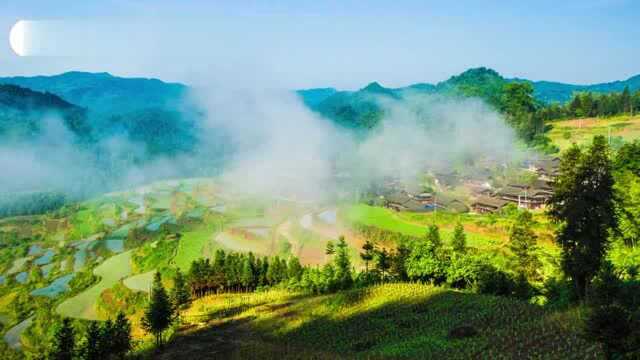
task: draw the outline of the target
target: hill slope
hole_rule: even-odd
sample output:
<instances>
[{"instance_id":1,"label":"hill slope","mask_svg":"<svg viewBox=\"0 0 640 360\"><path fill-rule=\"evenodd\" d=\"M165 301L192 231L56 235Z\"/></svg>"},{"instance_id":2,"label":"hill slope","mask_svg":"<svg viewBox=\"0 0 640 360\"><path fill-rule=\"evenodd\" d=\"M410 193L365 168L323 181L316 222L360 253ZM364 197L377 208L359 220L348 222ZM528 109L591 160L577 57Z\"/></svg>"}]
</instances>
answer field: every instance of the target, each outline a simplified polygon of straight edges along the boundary
<instances>
[{"instance_id":1,"label":"hill slope","mask_svg":"<svg viewBox=\"0 0 640 360\"><path fill-rule=\"evenodd\" d=\"M99 114L125 113L147 108L157 108L174 107L180 104L187 90L185 85L173 83L166 83L156 79L134 78L127 78L117 77L104 73L68 72L59 75L51 76L19 77L8 77L0 78L0 84L12 84L30 88L34 90L54 93L72 103L86 107Z\"/></svg>"},{"instance_id":2,"label":"hill slope","mask_svg":"<svg viewBox=\"0 0 640 360\"><path fill-rule=\"evenodd\" d=\"M86 116L86 109L74 105L49 92L40 92L14 85L0 85L0 137L6 140L10 138L24 138L29 137L40 132L44 120L48 117L60 117L71 131L80 137L91 138L91 129Z\"/></svg>"},{"instance_id":3,"label":"hill slope","mask_svg":"<svg viewBox=\"0 0 640 360\"><path fill-rule=\"evenodd\" d=\"M599 346L580 339L571 314L550 312L542 308L512 299L465 293L426 285L398 283L383 285L322 296L299 296L285 292L275 292L212 296L196 300L183 318L191 325L176 338L159 357L169 359L178 354L196 359L213 354L220 358L278 358L282 359L305 358L327 359L342 358L427 358L431 359L504 358L539 358L560 359L601 357ZM455 336L461 327L471 328L475 333L468 337Z\"/></svg>"}]
</instances>

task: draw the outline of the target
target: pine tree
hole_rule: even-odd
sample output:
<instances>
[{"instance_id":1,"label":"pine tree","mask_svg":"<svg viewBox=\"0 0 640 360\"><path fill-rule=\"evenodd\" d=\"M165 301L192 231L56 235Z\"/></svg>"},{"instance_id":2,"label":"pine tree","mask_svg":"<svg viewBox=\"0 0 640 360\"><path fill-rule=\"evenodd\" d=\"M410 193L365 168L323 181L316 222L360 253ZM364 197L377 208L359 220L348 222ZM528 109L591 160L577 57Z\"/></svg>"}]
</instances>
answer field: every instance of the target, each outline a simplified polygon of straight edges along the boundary
<instances>
[{"instance_id":1,"label":"pine tree","mask_svg":"<svg viewBox=\"0 0 640 360\"><path fill-rule=\"evenodd\" d=\"M55 330L54 338L54 342L49 354L48 358L54 360L69 360L73 359L75 352L75 346L74 331L71 320L71 319L65 317Z\"/></svg>"},{"instance_id":2,"label":"pine tree","mask_svg":"<svg viewBox=\"0 0 640 360\"><path fill-rule=\"evenodd\" d=\"M625 87L621 95L621 100L620 98L621 105L621 109L620 109L622 113L631 113L632 103L632 99L628 86L625 86Z\"/></svg>"},{"instance_id":3,"label":"pine tree","mask_svg":"<svg viewBox=\"0 0 640 360\"><path fill-rule=\"evenodd\" d=\"M520 213L510 231L510 239L509 248L514 255L517 263L516 271L527 279L536 278L537 269L542 265L535 254L536 248L537 236L532 228L533 224L533 218L531 212L525 211Z\"/></svg>"},{"instance_id":4,"label":"pine tree","mask_svg":"<svg viewBox=\"0 0 640 360\"><path fill-rule=\"evenodd\" d=\"M100 346L101 329L97 321L92 321L87 328L84 342L80 350L80 354L83 360L98 360L102 359L104 353Z\"/></svg>"},{"instance_id":5,"label":"pine tree","mask_svg":"<svg viewBox=\"0 0 640 360\"><path fill-rule=\"evenodd\" d=\"M466 253L466 235L462 223L458 222L455 227L454 230L451 243L454 252L462 253Z\"/></svg>"},{"instance_id":6,"label":"pine tree","mask_svg":"<svg viewBox=\"0 0 640 360\"><path fill-rule=\"evenodd\" d=\"M566 274L573 279L577 295L584 301L587 287L600 267L609 246L609 231L618 227L614 201L614 184L608 146L604 136L596 136L588 151L584 153L575 145L566 152L561 162L560 175L556 181L555 192L550 202L550 215L560 226L555 240L562 249L562 267Z\"/></svg>"},{"instance_id":7,"label":"pine tree","mask_svg":"<svg viewBox=\"0 0 640 360\"><path fill-rule=\"evenodd\" d=\"M427 232L426 237L427 242L432 246L434 250L438 250L441 248L442 244L439 232L439 228L435 225L430 225L428 228Z\"/></svg>"},{"instance_id":8,"label":"pine tree","mask_svg":"<svg viewBox=\"0 0 640 360\"><path fill-rule=\"evenodd\" d=\"M351 267L351 263L348 246L344 238L344 236L340 236L336 247L335 270L335 274L338 285L341 289L345 289L350 288L353 282Z\"/></svg>"},{"instance_id":9,"label":"pine tree","mask_svg":"<svg viewBox=\"0 0 640 360\"><path fill-rule=\"evenodd\" d=\"M335 249L334 245L332 241L328 241L326 245L325 252L326 255L330 256L335 254Z\"/></svg>"},{"instance_id":10,"label":"pine tree","mask_svg":"<svg viewBox=\"0 0 640 360\"><path fill-rule=\"evenodd\" d=\"M391 267L391 260L390 256L388 252L385 248L382 248L382 249L376 252L376 267L378 271L380 271L383 280L384 280L386 276L388 271Z\"/></svg>"},{"instance_id":11,"label":"pine tree","mask_svg":"<svg viewBox=\"0 0 640 360\"><path fill-rule=\"evenodd\" d=\"M243 261L241 275L241 279L242 285L245 289L249 290L253 285L255 281L254 276L254 271L249 258L245 257Z\"/></svg>"},{"instance_id":12,"label":"pine tree","mask_svg":"<svg viewBox=\"0 0 640 360\"><path fill-rule=\"evenodd\" d=\"M142 326L145 331L154 335L156 344L157 346L161 346L163 342L163 333L172 323L174 315L174 311L168 296L164 287L163 287L160 273L156 272L153 283L150 300L142 320Z\"/></svg>"},{"instance_id":13,"label":"pine tree","mask_svg":"<svg viewBox=\"0 0 640 360\"><path fill-rule=\"evenodd\" d=\"M113 340L115 332L113 320L109 319L101 324L100 330L100 334L98 338L98 346L99 352L103 358L107 356L111 353L113 346Z\"/></svg>"},{"instance_id":14,"label":"pine tree","mask_svg":"<svg viewBox=\"0 0 640 360\"><path fill-rule=\"evenodd\" d=\"M114 323L114 336L112 342L113 345L111 353L118 359L124 359L127 354L131 351L132 347L131 329L131 325L124 313L121 310L118 314Z\"/></svg>"},{"instance_id":15,"label":"pine tree","mask_svg":"<svg viewBox=\"0 0 640 360\"><path fill-rule=\"evenodd\" d=\"M171 297L172 302L176 308L176 309L180 309L187 305L190 301L190 293L186 282L182 272L178 269L174 278L174 286L172 290Z\"/></svg>"},{"instance_id":16,"label":"pine tree","mask_svg":"<svg viewBox=\"0 0 640 360\"><path fill-rule=\"evenodd\" d=\"M304 270L298 258L293 256L289 259L289 260L287 269L289 281L290 280L300 281L301 278Z\"/></svg>"},{"instance_id":17,"label":"pine tree","mask_svg":"<svg viewBox=\"0 0 640 360\"><path fill-rule=\"evenodd\" d=\"M366 240L365 244L363 244L362 248L363 252L360 253L360 257L365 263L365 272L369 273L368 272L369 267L368 266L370 261L374 259L375 251L375 247L373 243L369 240Z\"/></svg>"}]
</instances>

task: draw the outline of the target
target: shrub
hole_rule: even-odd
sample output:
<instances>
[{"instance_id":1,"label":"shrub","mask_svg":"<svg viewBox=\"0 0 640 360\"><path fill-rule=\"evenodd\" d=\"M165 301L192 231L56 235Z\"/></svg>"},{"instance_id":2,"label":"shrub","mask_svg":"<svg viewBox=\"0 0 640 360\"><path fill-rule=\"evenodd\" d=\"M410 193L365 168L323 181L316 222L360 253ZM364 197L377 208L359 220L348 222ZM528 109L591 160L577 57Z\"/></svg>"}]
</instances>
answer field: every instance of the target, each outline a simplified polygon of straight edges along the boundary
<instances>
[{"instance_id":1,"label":"shrub","mask_svg":"<svg viewBox=\"0 0 640 360\"><path fill-rule=\"evenodd\" d=\"M504 296L510 296L514 291L515 287L515 283L509 275L499 270L492 266L485 266L482 271L478 273L478 277L475 286L476 293Z\"/></svg>"},{"instance_id":2,"label":"shrub","mask_svg":"<svg viewBox=\"0 0 640 360\"><path fill-rule=\"evenodd\" d=\"M603 343L610 359L612 354L624 352L627 338L631 333L631 326L630 315L628 311L622 307L617 305L605 305L594 308L585 322L585 332L588 338Z\"/></svg>"}]
</instances>

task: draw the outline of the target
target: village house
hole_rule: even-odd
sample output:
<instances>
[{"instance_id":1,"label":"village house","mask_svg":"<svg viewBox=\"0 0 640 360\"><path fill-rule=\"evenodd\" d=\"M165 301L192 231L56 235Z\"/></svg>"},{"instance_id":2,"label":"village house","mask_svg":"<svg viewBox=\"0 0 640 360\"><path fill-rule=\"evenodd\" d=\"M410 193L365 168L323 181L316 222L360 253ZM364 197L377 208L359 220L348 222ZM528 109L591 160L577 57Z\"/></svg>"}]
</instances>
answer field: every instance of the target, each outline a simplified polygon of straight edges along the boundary
<instances>
[{"instance_id":1,"label":"village house","mask_svg":"<svg viewBox=\"0 0 640 360\"><path fill-rule=\"evenodd\" d=\"M496 212L500 210L510 202L503 200L499 198L482 196L477 199L477 200L473 202L471 206L473 211L481 214L488 213L492 213Z\"/></svg>"}]
</instances>

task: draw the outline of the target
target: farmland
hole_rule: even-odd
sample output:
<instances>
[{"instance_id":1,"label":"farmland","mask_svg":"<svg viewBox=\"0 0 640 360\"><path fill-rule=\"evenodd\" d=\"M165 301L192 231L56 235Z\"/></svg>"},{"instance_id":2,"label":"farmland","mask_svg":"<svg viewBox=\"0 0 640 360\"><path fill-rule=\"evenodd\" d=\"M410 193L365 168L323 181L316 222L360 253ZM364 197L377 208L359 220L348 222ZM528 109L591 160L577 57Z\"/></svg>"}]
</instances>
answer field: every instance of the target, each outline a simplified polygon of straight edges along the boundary
<instances>
[{"instance_id":1,"label":"farmland","mask_svg":"<svg viewBox=\"0 0 640 360\"><path fill-rule=\"evenodd\" d=\"M591 118L555 121L551 123L552 129L549 133L550 140L562 150L568 148L572 143L583 144L591 142L592 138L597 135L610 136L613 145L618 144L621 140L628 141L632 141L640 138L640 117L636 116L632 117L628 115L622 115L608 118Z\"/></svg>"},{"instance_id":2,"label":"farmland","mask_svg":"<svg viewBox=\"0 0 640 360\"><path fill-rule=\"evenodd\" d=\"M100 277L100 282L94 286L74 297L66 300L58 306L57 310L61 315L74 318L93 320L99 320L95 307L96 302L102 291L111 287L123 278L129 275L131 271L130 261L132 252L128 251L110 258L94 269L94 274Z\"/></svg>"},{"instance_id":3,"label":"farmland","mask_svg":"<svg viewBox=\"0 0 640 360\"><path fill-rule=\"evenodd\" d=\"M302 357L325 358L441 358L460 359L480 357L503 358L522 358L577 359L600 358L602 354L599 346L581 339L574 319L580 316L578 312L551 312L517 300L473 294L418 284L388 284L330 295L314 297L281 291L252 294L211 296L196 300L184 315L188 322L196 325L176 337L172 344L161 356L166 359L178 353L197 359L209 350L228 358L242 358L251 354L253 358L270 358L276 353L287 359ZM451 331L462 326L472 327L477 334L467 338L458 339L451 335ZM219 329L219 336L211 343L203 342L209 329Z\"/></svg>"}]
</instances>

